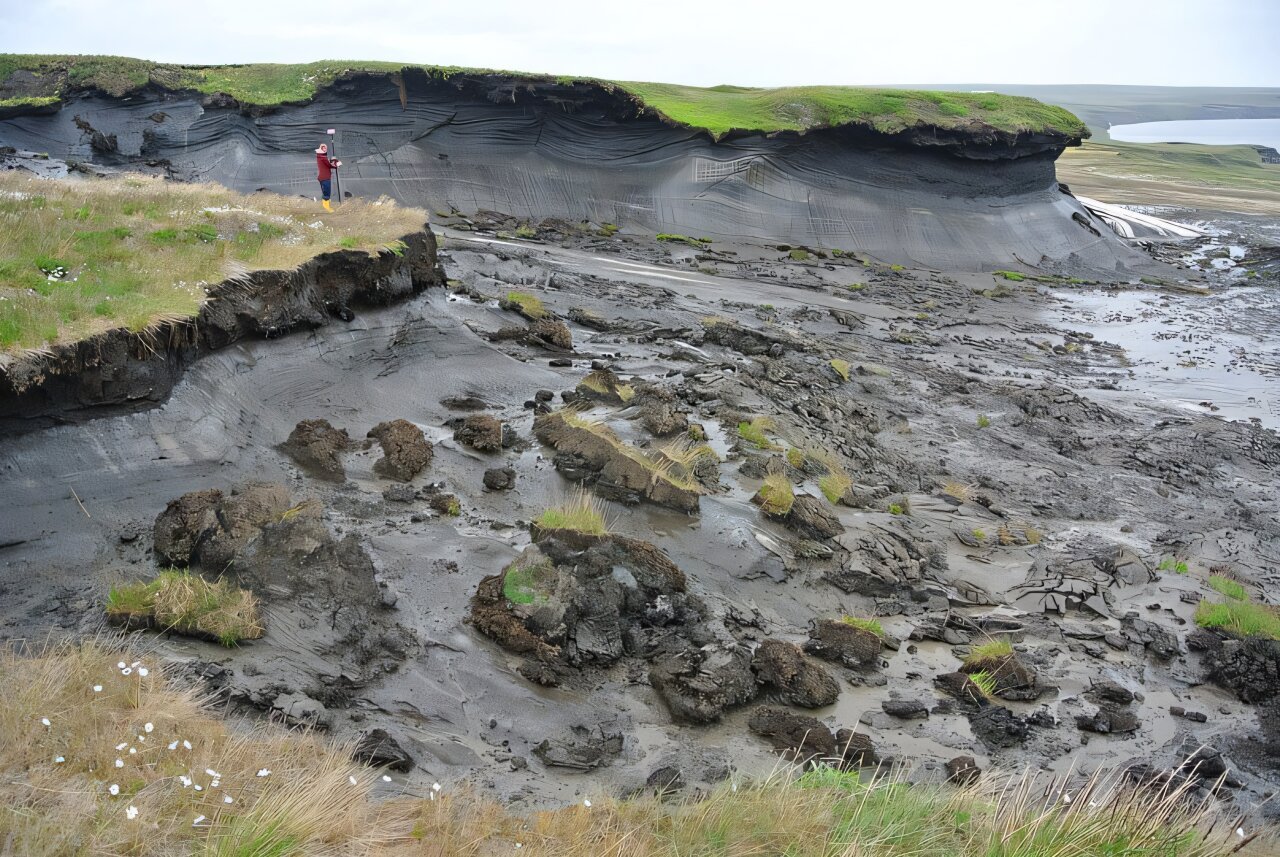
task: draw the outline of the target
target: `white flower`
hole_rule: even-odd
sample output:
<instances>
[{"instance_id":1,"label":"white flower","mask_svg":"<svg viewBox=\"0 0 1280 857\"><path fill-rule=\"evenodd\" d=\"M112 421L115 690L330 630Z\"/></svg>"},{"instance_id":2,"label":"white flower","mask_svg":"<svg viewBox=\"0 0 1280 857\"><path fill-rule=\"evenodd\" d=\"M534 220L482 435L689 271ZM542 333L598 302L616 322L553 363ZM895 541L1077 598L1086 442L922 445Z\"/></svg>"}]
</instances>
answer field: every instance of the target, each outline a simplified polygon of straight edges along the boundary
<instances>
[{"instance_id":1,"label":"white flower","mask_svg":"<svg viewBox=\"0 0 1280 857\"><path fill-rule=\"evenodd\" d=\"M205 768L205 774L213 778L218 778L222 776L214 770L210 768Z\"/></svg>"},{"instance_id":2,"label":"white flower","mask_svg":"<svg viewBox=\"0 0 1280 857\"><path fill-rule=\"evenodd\" d=\"M193 781L188 777L184 775L179 775L178 779L182 784L184 788L191 786Z\"/></svg>"},{"instance_id":3,"label":"white flower","mask_svg":"<svg viewBox=\"0 0 1280 857\"><path fill-rule=\"evenodd\" d=\"M129 676L132 672L132 668L126 667L121 670L122 675Z\"/></svg>"},{"instance_id":4,"label":"white flower","mask_svg":"<svg viewBox=\"0 0 1280 857\"><path fill-rule=\"evenodd\" d=\"M202 815L198 815L194 820L192 824L193 827L199 825L206 820L206 816Z\"/></svg>"},{"instance_id":5,"label":"white flower","mask_svg":"<svg viewBox=\"0 0 1280 857\"><path fill-rule=\"evenodd\" d=\"M439 782L434 782L432 786L432 792L438 792L441 790L441 786Z\"/></svg>"},{"instance_id":6,"label":"white flower","mask_svg":"<svg viewBox=\"0 0 1280 857\"><path fill-rule=\"evenodd\" d=\"M381 778L383 782L391 782L391 777L388 775L383 775Z\"/></svg>"},{"instance_id":7,"label":"white flower","mask_svg":"<svg viewBox=\"0 0 1280 857\"><path fill-rule=\"evenodd\" d=\"M171 751L176 750L179 742L175 740L168 745L168 749Z\"/></svg>"},{"instance_id":8,"label":"white flower","mask_svg":"<svg viewBox=\"0 0 1280 857\"><path fill-rule=\"evenodd\" d=\"M119 795L120 787L116 784L111 784L108 789L109 793L113 796Z\"/></svg>"},{"instance_id":9,"label":"white flower","mask_svg":"<svg viewBox=\"0 0 1280 857\"><path fill-rule=\"evenodd\" d=\"M139 813L138 809L134 806L130 805L126 811L127 818L130 820L136 819Z\"/></svg>"},{"instance_id":10,"label":"white flower","mask_svg":"<svg viewBox=\"0 0 1280 857\"><path fill-rule=\"evenodd\" d=\"M189 740L182 740L182 746L187 750L191 750L192 746Z\"/></svg>"},{"instance_id":11,"label":"white flower","mask_svg":"<svg viewBox=\"0 0 1280 857\"><path fill-rule=\"evenodd\" d=\"M592 806L591 801L588 799L584 799L583 803L584 807L589 808Z\"/></svg>"},{"instance_id":12,"label":"white flower","mask_svg":"<svg viewBox=\"0 0 1280 857\"><path fill-rule=\"evenodd\" d=\"M128 746L127 742L122 742L115 747L116 751L122 751Z\"/></svg>"},{"instance_id":13,"label":"white flower","mask_svg":"<svg viewBox=\"0 0 1280 857\"><path fill-rule=\"evenodd\" d=\"M141 663L140 661L134 661L130 666L135 669L139 667Z\"/></svg>"},{"instance_id":14,"label":"white flower","mask_svg":"<svg viewBox=\"0 0 1280 857\"><path fill-rule=\"evenodd\" d=\"M1070 794L1064 792L1062 800L1066 804L1070 804L1072 801Z\"/></svg>"},{"instance_id":15,"label":"white flower","mask_svg":"<svg viewBox=\"0 0 1280 857\"><path fill-rule=\"evenodd\" d=\"M350 784L353 785L357 785L357 779L353 776L349 776L348 779Z\"/></svg>"},{"instance_id":16,"label":"white flower","mask_svg":"<svg viewBox=\"0 0 1280 857\"><path fill-rule=\"evenodd\" d=\"M224 795L223 802L228 805L233 803L232 797L228 795Z\"/></svg>"},{"instance_id":17,"label":"white flower","mask_svg":"<svg viewBox=\"0 0 1280 857\"><path fill-rule=\"evenodd\" d=\"M116 759L114 764L116 768L121 768L125 765L122 759Z\"/></svg>"},{"instance_id":18,"label":"white flower","mask_svg":"<svg viewBox=\"0 0 1280 857\"><path fill-rule=\"evenodd\" d=\"M203 791L203 787L201 785L197 784L195 785L194 786L194 790L198 792Z\"/></svg>"},{"instance_id":19,"label":"white flower","mask_svg":"<svg viewBox=\"0 0 1280 857\"><path fill-rule=\"evenodd\" d=\"M117 668L122 670L126 668L127 664L125 662L121 661L117 663Z\"/></svg>"},{"instance_id":20,"label":"white flower","mask_svg":"<svg viewBox=\"0 0 1280 857\"><path fill-rule=\"evenodd\" d=\"M51 727L51 722L49 718L43 717L40 722L47 727Z\"/></svg>"},{"instance_id":21,"label":"white flower","mask_svg":"<svg viewBox=\"0 0 1280 857\"><path fill-rule=\"evenodd\" d=\"M260 778L269 776L271 772L268 768L263 768L257 772L256 776Z\"/></svg>"},{"instance_id":22,"label":"white flower","mask_svg":"<svg viewBox=\"0 0 1280 857\"><path fill-rule=\"evenodd\" d=\"M210 787L217 788L220 784L220 779L215 778L210 782Z\"/></svg>"},{"instance_id":23,"label":"white flower","mask_svg":"<svg viewBox=\"0 0 1280 857\"><path fill-rule=\"evenodd\" d=\"M129 750L129 754L133 755L137 753L137 749L134 747L130 747Z\"/></svg>"},{"instance_id":24,"label":"white flower","mask_svg":"<svg viewBox=\"0 0 1280 857\"><path fill-rule=\"evenodd\" d=\"M1237 836L1241 838L1245 838L1245 832L1242 827L1238 827L1236 831Z\"/></svg>"},{"instance_id":25,"label":"white flower","mask_svg":"<svg viewBox=\"0 0 1280 857\"><path fill-rule=\"evenodd\" d=\"M55 758L54 762L57 764L65 763L65 757L60 755Z\"/></svg>"},{"instance_id":26,"label":"white flower","mask_svg":"<svg viewBox=\"0 0 1280 857\"><path fill-rule=\"evenodd\" d=\"M144 732L150 734L154 730L154 726L152 722L148 722L144 724Z\"/></svg>"},{"instance_id":27,"label":"white flower","mask_svg":"<svg viewBox=\"0 0 1280 857\"><path fill-rule=\"evenodd\" d=\"M94 685L92 689L96 693L100 693L103 689L103 685L97 684L99 685Z\"/></svg>"},{"instance_id":28,"label":"white flower","mask_svg":"<svg viewBox=\"0 0 1280 857\"><path fill-rule=\"evenodd\" d=\"M140 667L138 670L138 675L141 677L145 677L149 675L149 670L145 667Z\"/></svg>"}]
</instances>

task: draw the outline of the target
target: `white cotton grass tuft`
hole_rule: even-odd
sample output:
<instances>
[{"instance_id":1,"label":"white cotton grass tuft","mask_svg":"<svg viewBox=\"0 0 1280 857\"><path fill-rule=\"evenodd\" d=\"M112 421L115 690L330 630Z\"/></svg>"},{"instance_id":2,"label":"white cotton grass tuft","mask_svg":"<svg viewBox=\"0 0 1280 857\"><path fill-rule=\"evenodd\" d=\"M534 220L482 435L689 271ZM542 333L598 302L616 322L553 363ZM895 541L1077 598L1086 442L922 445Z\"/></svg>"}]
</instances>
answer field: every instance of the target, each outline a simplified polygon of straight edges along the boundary
<instances>
[{"instance_id":1,"label":"white cotton grass tuft","mask_svg":"<svg viewBox=\"0 0 1280 857\"><path fill-rule=\"evenodd\" d=\"M118 784L111 784L108 789L108 791L112 796L116 796L120 793L120 788Z\"/></svg>"},{"instance_id":2,"label":"white cotton grass tuft","mask_svg":"<svg viewBox=\"0 0 1280 857\"><path fill-rule=\"evenodd\" d=\"M126 810L127 819L132 820L136 819L138 817L139 811L136 806L130 805Z\"/></svg>"},{"instance_id":3,"label":"white cotton grass tuft","mask_svg":"<svg viewBox=\"0 0 1280 857\"><path fill-rule=\"evenodd\" d=\"M117 758L114 763L115 768L122 768L124 765L124 760Z\"/></svg>"},{"instance_id":4,"label":"white cotton grass tuft","mask_svg":"<svg viewBox=\"0 0 1280 857\"><path fill-rule=\"evenodd\" d=\"M263 768L257 771L256 777L263 778L269 776L271 773L270 769Z\"/></svg>"}]
</instances>

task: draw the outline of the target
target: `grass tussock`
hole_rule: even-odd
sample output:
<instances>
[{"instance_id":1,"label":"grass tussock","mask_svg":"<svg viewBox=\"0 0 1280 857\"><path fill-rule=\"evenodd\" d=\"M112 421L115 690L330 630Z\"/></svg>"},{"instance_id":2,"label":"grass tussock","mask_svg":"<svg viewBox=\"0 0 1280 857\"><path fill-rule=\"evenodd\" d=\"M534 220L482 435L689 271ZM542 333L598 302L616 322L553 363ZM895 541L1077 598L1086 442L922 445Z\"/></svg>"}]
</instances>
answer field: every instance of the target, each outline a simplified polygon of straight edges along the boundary
<instances>
[{"instance_id":1,"label":"grass tussock","mask_svg":"<svg viewBox=\"0 0 1280 857\"><path fill-rule=\"evenodd\" d=\"M1199 626L1210 629L1220 629L1244 637L1260 637L1280 641L1280 609L1247 601L1229 599L1221 604L1202 600L1197 607L1194 618Z\"/></svg>"},{"instance_id":2,"label":"grass tussock","mask_svg":"<svg viewBox=\"0 0 1280 857\"><path fill-rule=\"evenodd\" d=\"M225 280L254 270L291 269L321 253L342 249L371 252L404 252L400 237L422 229L426 213L387 201L347 200L330 214L309 200L266 193L242 195L213 184L182 184L139 176L71 181L26 178L18 172L0 173L0 354L25 352L79 340L116 327L140 332L162 322L193 318L207 299L207 290Z\"/></svg>"},{"instance_id":3,"label":"grass tussock","mask_svg":"<svg viewBox=\"0 0 1280 857\"><path fill-rule=\"evenodd\" d=\"M986 670L982 670L968 674L968 677L977 688L984 698L988 700L994 700L996 695L997 687L997 681L995 675Z\"/></svg>"},{"instance_id":4,"label":"grass tussock","mask_svg":"<svg viewBox=\"0 0 1280 857\"><path fill-rule=\"evenodd\" d=\"M885 636L885 631L877 619L873 618L864 618L846 615L840 619L844 623L860 629L874 634L883 640Z\"/></svg>"},{"instance_id":5,"label":"grass tussock","mask_svg":"<svg viewBox=\"0 0 1280 857\"><path fill-rule=\"evenodd\" d=\"M1234 601L1248 601L1248 594L1244 586L1237 581L1221 575L1211 575L1208 580L1208 584L1212 589Z\"/></svg>"},{"instance_id":6,"label":"grass tussock","mask_svg":"<svg viewBox=\"0 0 1280 857\"><path fill-rule=\"evenodd\" d=\"M775 449L776 446L767 434L775 429L775 423L771 418L762 415L755 417L749 421L743 421L738 424L738 434L740 438L758 449Z\"/></svg>"},{"instance_id":7,"label":"grass tussock","mask_svg":"<svg viewBox=\"0 0 1280 857\"><path fill-rule=\"evenodd\" d=\"M948 480L942 484L941 489L942 493L955 499L963 503L972 501L975 495L975 491L974 486L953 480Z\"/></svg>"},{"instance_id":8,"label":"grass tussock","mask_svg":"<svg viewBox=\"0 0 1280 857\"><path fill-rule=\"evenodd\" d=\"M839 504L853 486L852 478L842 469L829 467L827 474L821 477L818 482L820 491L829 502L834 505Z\"/></svg>"},{"instance_id":9,"label":"grass tussock","mask_svg":"<svg viewBox=\"0 0 1280 857\"><path fill-rule=\"evenodd\" d=\"M513 852L538 857L756 857L763 854L801 857L1218 857L1274 854L1267 830L1214 814L1211 791L1192 793L1192 777L1179 786L1128 788L1121 776L1056 777L988 775L970 786L912 785L892 775L868 779L822 767L801 775L784 768L765 781L732 781L701 797L669 801L644 796L620 801L592 796L571 806L522 815L473 790L433 788L430 799L381 797L374 792L380 773L349 761L348 749L275 727L252 730L230 726L142 660L100 644L51 647L29 656L0 652L0 824L7 849L17 854L208 855L212 857L289 857L296 855L391 857L486 857Z\"/></svg>"},{"instance_id":10,"label":"grass tussock","mask_svg":"<svg viewBox=\"0 0 1280 857\"><path fill-rule=\"evenodd\" d=\"M585 492L579 492L563 502L544 511L536 520L538 526L545 529L565 529L592 535L605 535L610 531L605 517L602 503L595 497Z\"/></svg>"},{"instance_id":11,"label":"grass tussock","mask_svg":"<svg viewBox=\"0 0 1280 857\"><path fill-rule=\"evenodd\" d=\"M671 463L675 471L682 475L691 477L695 470L704 462L719 462L719 457L712 447L704 442L698 442L691 438L677 438L662 445L659 450L662 457Z\"/></svg>"},{"instance_id":12,"label":"grass tussock","mask_svg":"<svg viewBox=\"0 0 1280 857\"><path fill-rule=\"evenodd\" d=\"M264 632L257 599L252 593L235 587L226 579L210 582L188 571L166 570L151 582L135 582L111 589L106 604L108 618L131 627L148 623L160 630L169 630L182 634L215 639L225 646L234 646L243 640L260 638Z\"/></svg>"},{"instance_id":13,"label":"grass tussock","mask_svg":"<svg viewBox=\"0 0 1280 857\"><path fill-rule=\"evenodd\" d=\"M521 314L530 319L538 319L546 317L548 313L541 299L530 293L517 291L509 291L506 297L508 302L517 306Z\"/></svg>"},{"instance_id":14,"label":"grass tussock","mask_svg":"<svg viewBox=\"0 0 1280 857\"><path fill-rule=\"evenodd\" d=\"M783 473L772 473L767 476L757 495L758 501L763 511L770 515L781 517L786 515L790 512L795 500L794 490L789 478Z\"/></svg>"},{"instance_id":15,"label":"grass tussock","mask_svg":"<svg viewBox=\"0 0 1280 857\"><path fill-rule=\"evenodd\" d=\"M1014 655L1014 649L1012 643L1006 639L995 639L972 647L970 654L964 661L966 665L974 664L1006 658Z\"/></svg>"},{"instance_id":16,"label":"grass tussock","mask_svg":"<svg viewBox=\"0 0 1280 857\"><path fill-rule=\"evenodd\" d=\"M587 416L574 408L565 408L559 412L566 424L589 431L610 444L621 455L643 466L650 474L653 479L665 481L682 490L701 494L701 486L690 476L691 472L679 467L675 461L664 453L657 456L651 456L621 439L603 421Z\"/></svg>"}]
</instances>

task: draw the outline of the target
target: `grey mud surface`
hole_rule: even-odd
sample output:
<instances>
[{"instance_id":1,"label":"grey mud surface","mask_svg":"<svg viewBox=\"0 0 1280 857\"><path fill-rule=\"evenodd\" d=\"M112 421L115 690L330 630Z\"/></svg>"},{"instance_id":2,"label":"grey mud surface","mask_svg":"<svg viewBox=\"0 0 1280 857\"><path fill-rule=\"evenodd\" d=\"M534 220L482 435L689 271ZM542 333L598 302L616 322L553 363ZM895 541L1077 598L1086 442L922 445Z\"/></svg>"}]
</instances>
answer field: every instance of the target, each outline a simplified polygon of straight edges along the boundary
<instances>
[{"instance_id":1,"label":"grey mud surface","mask_svg":"<svg viewBox=\"0 0 1280 857\"><path fill-rule=\"evenodd\" d=\"M385 727L418 763L387 788L414 793L469 778L499 796L532 806L639 787L655 768L675 764L691 783L771 771L778 758L746 725L767 694L707 727L676 726L634 658L545 689L516 673L517 659L463 623L480 578L500 572L531 540L524 523L573 490L532 435L534 392L572 390L598 360L624 377L668 386L721 456L720 487L702 496L700 515L607 503L616 531L655 543L681 568L723 632L748 647L770 636L801 644L813 619L875 615L902 644L866 673L825 663L842 688L836 704L810 712L829 725L868 733L880 753L937 777L941 762L963 753L986 765L1066 771L1140 760L1167 767L1205 743L1223 752L1242 787L1228 792L1247 811L1280 782L1275 719L1208 681L1202 656L1187 649L1192 613L1212 568L1237 575L1261 601L1280 593L1280 442L1275 433L1276 283L1218 288L1208 297L1154 288L1067 286L810 257L802 262L769 247L713 245L709 251L622 237L569 236L552 242L507 240L457 220L439 231L450 287L307 334L234 346L196 363L160 408L0 440L0 636L26 639L102 628L101 601L111 584L154 573L150 527L167 502L186 492L268 479L321 503L330 530L359 539L396 602L389 615L417 638L393 673L355 688L325 715L337 737ZM762 454L736 443L737 417L771 415L780 445L833 451L855 480L855 506L830 506L846 533L817 546L764 516L749 500L761 483ZM460 517L442 517L420 499L384 500L391 483L374 474L377 448L344 454L346 481L312 479L277 449L299 420L322 417L359 439L378 422L403 418L420 426L436 450L413 489L437 482L460 499ZM233 651L180 638L140 637L177 665L213 679L235 704L272 685L303 692L334 677L318 651L317 619L269 609L265 638ZM980 741L965 713L934 686L935 676L957 670L977 627L1006 630L1046 691L1037 701L999 703L1034 722L1007 747ZM533 292L570 325L576 349L570 356L486 334L523 322L496 302L511 289ZM454 442L444 398L477 396L529 444L485 455ZM1106 678L1138 693L1136 732L1094 735L1075 726L1099 708L1086 690ZM533 751L539 743L613 736L596 767L581 772L545 764ZM1169 372L1159 387L1166 331L1226 388L1203 394L1195 368ZM633 443L657 445L625 406L597 405L591 412ZM1174 637L1178 652L1164 661L1147 649L1129 614ZM1043 597L1070 585L1083 594L1063 615L1039 613ZM1236 347L1196 338L1205 318L1237 337L1248 357L1228 358ZM929 717L899 720L881 711L894 698L924 701ZM507 465L517 473L513 491L485 491L483 471ZM728 322L760 335L707 339L707 326ZM821 497L812 475L791 471L797 489ZM946 481L968 486L962 503L939 490ZM1172 705L1206 715L1203 723L1170 714ZM832 357L851 363L848 382L829 367Z\"/></svg>"}]
</instances>

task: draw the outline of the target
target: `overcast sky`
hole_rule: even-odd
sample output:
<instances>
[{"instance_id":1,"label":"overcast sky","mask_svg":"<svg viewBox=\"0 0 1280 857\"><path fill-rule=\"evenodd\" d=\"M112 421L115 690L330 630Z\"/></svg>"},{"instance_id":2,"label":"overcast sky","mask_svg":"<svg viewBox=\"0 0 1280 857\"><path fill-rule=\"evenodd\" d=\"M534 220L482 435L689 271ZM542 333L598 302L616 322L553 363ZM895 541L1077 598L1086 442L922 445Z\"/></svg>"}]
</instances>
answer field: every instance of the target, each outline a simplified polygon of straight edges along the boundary
<instances>
[{"instance_id":1,"label":"overcast sky","mask_svg":"<svg viewBox=\"0 0 1280 857\"><path fill-rule=\"evenodd\" d=\"M1052 0L797 0L763 3L746 0L478 0L382 0L377 3L285 0L191 2L151 0L0 0L0 53L105 53L180 63L293 62L321 59L374 59L709 85L944 83L1096 83L1168 85L1280 86L1280 0Z\"/></svg>"}]
</instances>

